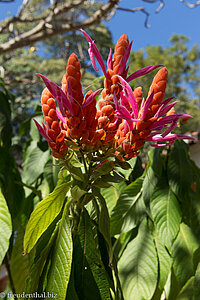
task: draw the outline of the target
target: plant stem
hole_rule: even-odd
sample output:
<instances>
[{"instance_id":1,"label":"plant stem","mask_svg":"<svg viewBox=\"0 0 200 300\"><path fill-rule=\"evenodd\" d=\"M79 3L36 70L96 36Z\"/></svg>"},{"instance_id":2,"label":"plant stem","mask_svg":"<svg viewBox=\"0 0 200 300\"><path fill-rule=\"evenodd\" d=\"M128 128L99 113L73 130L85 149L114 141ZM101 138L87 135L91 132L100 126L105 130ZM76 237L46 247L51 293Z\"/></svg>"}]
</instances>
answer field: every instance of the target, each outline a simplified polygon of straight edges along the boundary
<instances>
[{"instance_id":1,"label":"plant stem","mask_svg":"<svg viewBox=\"0 0 200 300\"><path fill-rule=\"evenodd\" d=\"M85 159L84 154L82 150L83 149L79 149L80 152L83 159L83 162L86 174L87 174L88 170L87 169L87 165Z\"/></svg>"}]
</instances>

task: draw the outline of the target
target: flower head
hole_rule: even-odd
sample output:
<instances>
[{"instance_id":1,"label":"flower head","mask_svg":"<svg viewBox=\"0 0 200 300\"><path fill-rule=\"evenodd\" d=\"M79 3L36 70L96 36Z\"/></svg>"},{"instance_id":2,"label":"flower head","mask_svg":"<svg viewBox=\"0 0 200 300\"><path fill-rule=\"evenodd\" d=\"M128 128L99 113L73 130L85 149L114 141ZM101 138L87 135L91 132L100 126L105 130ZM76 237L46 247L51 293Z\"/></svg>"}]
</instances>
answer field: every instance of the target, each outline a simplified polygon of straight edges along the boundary
<instances>
[{"instance_id":1,"label":"flower head","mask_svg":"<svg viewBox=\"0 0 200 300\"><path fill-rule=\"evenodd\" d=\"M99 107L97 111L96 102L96 96L102 90L100 89L94 92L88 91L84 97L81 82L80 64L78 58L74 53L70 55L66 68L66 72L63 76L61 88L43 75L39 74L46 86L42 94L41 100L44 119L44 124L41 125L35 120L36 125L39 131L48 142L54 156L58 158L65 158L69 148L78 149L80 148L87 153L104 152L123 160L128 160L133 157L138 155L140 149L146 142L150 142L151 146L156 147L166 146L173 144L176 139L192 139L187 136L171 133L177 126L179 120L189 119L191 116L187 114L176 114L174 108L178 101L172 101L174 97L164 99L168 76L167 68L164 67L159 70L154 78L149 90L146 101L143 97L142 87L137 87L133 92L128 82L140 76L145 75L163 65L157 65L145 67L135 72L127 77L128 69L127 63L130 54L132 42L130 44L126 34L123 34L118 41L113 54L111 49L108 57L106 69L103 59L94 42L84 30L81 30L89 44L89 53L93 66L97 71L96 60L97 60L105 76L104 84L104 88L101 93L101 98L98 103ZM58 106L56 109L56 102Z\"/></svg>"}]
</instances>

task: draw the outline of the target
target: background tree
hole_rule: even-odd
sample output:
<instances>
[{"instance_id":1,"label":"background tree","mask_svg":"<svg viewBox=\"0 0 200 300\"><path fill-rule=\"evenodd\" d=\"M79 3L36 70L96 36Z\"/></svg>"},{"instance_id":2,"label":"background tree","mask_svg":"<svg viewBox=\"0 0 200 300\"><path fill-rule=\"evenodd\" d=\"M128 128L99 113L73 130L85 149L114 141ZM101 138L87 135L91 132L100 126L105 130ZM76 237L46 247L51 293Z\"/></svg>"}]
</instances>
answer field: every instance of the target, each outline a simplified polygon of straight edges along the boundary
<instances>
[{"instance_id":1,"label":"background tree","mask_svg":"<svg viewBox=\"0 0 200 300\"><path fill-rule=\"evenodd\" d=\"M200 50L198 45L194 45L190 50L186 44L189 40L186 36L178 35L173 35L170 40L171 45L165 48L158 46L149 46L144 50L140 50L132 53L131 60L131 64L130 73L147 65L152 65L158 62L164 65L166 65L169 73L169 80L168 87L166 91L166 97L174 96L180 101L176 106L176 111L181 113L185 110L194 117L180 129L183 131L200 130L200 122L199 113L200 105L199 101L200 95L200 75L199 68ZM145 97L151 82L151 76L147 77L142 77L134 81L134 87L139 86L144 86L144 95Z\"/></svg>"}]
</instances>

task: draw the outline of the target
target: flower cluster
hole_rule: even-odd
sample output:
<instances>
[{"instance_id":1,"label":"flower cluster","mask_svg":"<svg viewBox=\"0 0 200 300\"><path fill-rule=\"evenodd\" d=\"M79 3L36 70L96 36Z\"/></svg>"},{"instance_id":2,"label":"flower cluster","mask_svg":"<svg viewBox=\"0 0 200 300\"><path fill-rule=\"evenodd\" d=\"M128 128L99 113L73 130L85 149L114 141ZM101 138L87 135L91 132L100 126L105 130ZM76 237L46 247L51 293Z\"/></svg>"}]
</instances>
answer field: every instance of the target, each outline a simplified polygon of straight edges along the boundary
<instances>
[{"instance_id":1,"label":"flower cluster","mask_svg":"<svg viewBox=\"0 0 200 300\"><path fill-rule=\"evenodd\" d=\"M107 61L107 68L94 42L84 30L81 30L89 44L89 54L94 69L98 71L96 64L96 59L99 64L105 77L103 90L100 89L94 92L88 91L84 97L81 82L80 64L77 57L74 53L69 57L65 73L62 80L62 86L60 87L39 73L46 86L41 97L41 101L45 124L41 125L35 120L38 129L43 136L48 142L54 157L64 159L69 151L69 147L73 149L81 148L84 151L93 153L97 151L108 152L122 161L127 160L138 155L140 149L146 142L150 142L152 146L156 147L165 146L173 144L176 139L191 139L191 137L170 133L177 125L178 119L189 119L191 116L187 114L176 114L174 110L174 106L178 101L171 102L174 97L164 99L168 76L167 68L161 65L146 66L127 77L129 67L126 65L130 55L132 41L130 44L126 34L122 34L115 47L114 54L111 49ZM146 101L143 97L142 87L137 87L133 92L130 86L129 82L154 70L159 67L162 67L155 76L149 90ZM101 92L101 97L98 103L98 110L96 104L96 95ZM56 108L55 99L57 103L59 110Z\"/></svg>"}]
</instances>

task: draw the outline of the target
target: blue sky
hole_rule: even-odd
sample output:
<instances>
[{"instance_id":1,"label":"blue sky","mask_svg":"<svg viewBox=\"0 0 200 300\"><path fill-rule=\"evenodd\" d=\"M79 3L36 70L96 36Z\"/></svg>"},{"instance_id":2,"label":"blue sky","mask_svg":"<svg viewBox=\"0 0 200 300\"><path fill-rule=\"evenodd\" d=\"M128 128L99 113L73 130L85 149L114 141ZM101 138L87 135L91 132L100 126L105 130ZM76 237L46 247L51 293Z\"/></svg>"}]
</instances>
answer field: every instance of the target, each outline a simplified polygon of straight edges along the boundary
<instances>
[{"instance_id":1,"label":"blue sky","mask_svg":"<svg viewBox=\"0 0 200 300\"><path fill-rule=\"evenodd\" d=\"M187 35L190 39L190 45L198 44L200 47L200 6L193 9L188 8L178 0L165 0L166 6L157 14L155 14L155 9L159 6L159 2L154 4L150 4L137 0L123 0L120 4L121 7L130 8L145 6L146 10L150 12L150 17L148 22L150 26L147 30L144 26L145 15L141 12L134 13L119 11L117 13L108 24L108 26L113 35L114 42L116 42L119 36L125 32L128 34L130 40L134 41L132 49L136 50L147 46L148 45L158 45L165 46L169 45L169 40L173 33ZM195 1L191 1L193 4Z\"/></svg>"},{"instance_id":2,"label":"blue sky","mask_svg":"<svg viewBox=\"0 0 200 300\"><path fill-rule=\"evenodd\" d=\"M128 34L130 40L134 41L132 49L135 50L146 47L148 45L160 45L165 47L169 44L169 40L173 33L182 34L188 36L190 40L189 46L196 44L200 45L200 6L193 9L188 8L178 0L165 0L166 6L157 14L155 14L155 9L159 6L159 2L154 4L149 4L139 0L122 0L120 3L120 7L131 8L144 6L149 13L150 11L149 25L152 26L148 29L144 27L145 15L140 12L134 13L119 11L117 11L116 15L112 17L111 21L106 23L111 31L112 33L114 42L116 42L120 36L125 32ZM0 3L0 20L4 19L7 15L9 11L12 16L16 13L19 6L22 2L22 0L16 0L10 4ZM193 0L191 3L197 2Z\"/></svg>"}]
</instances>

